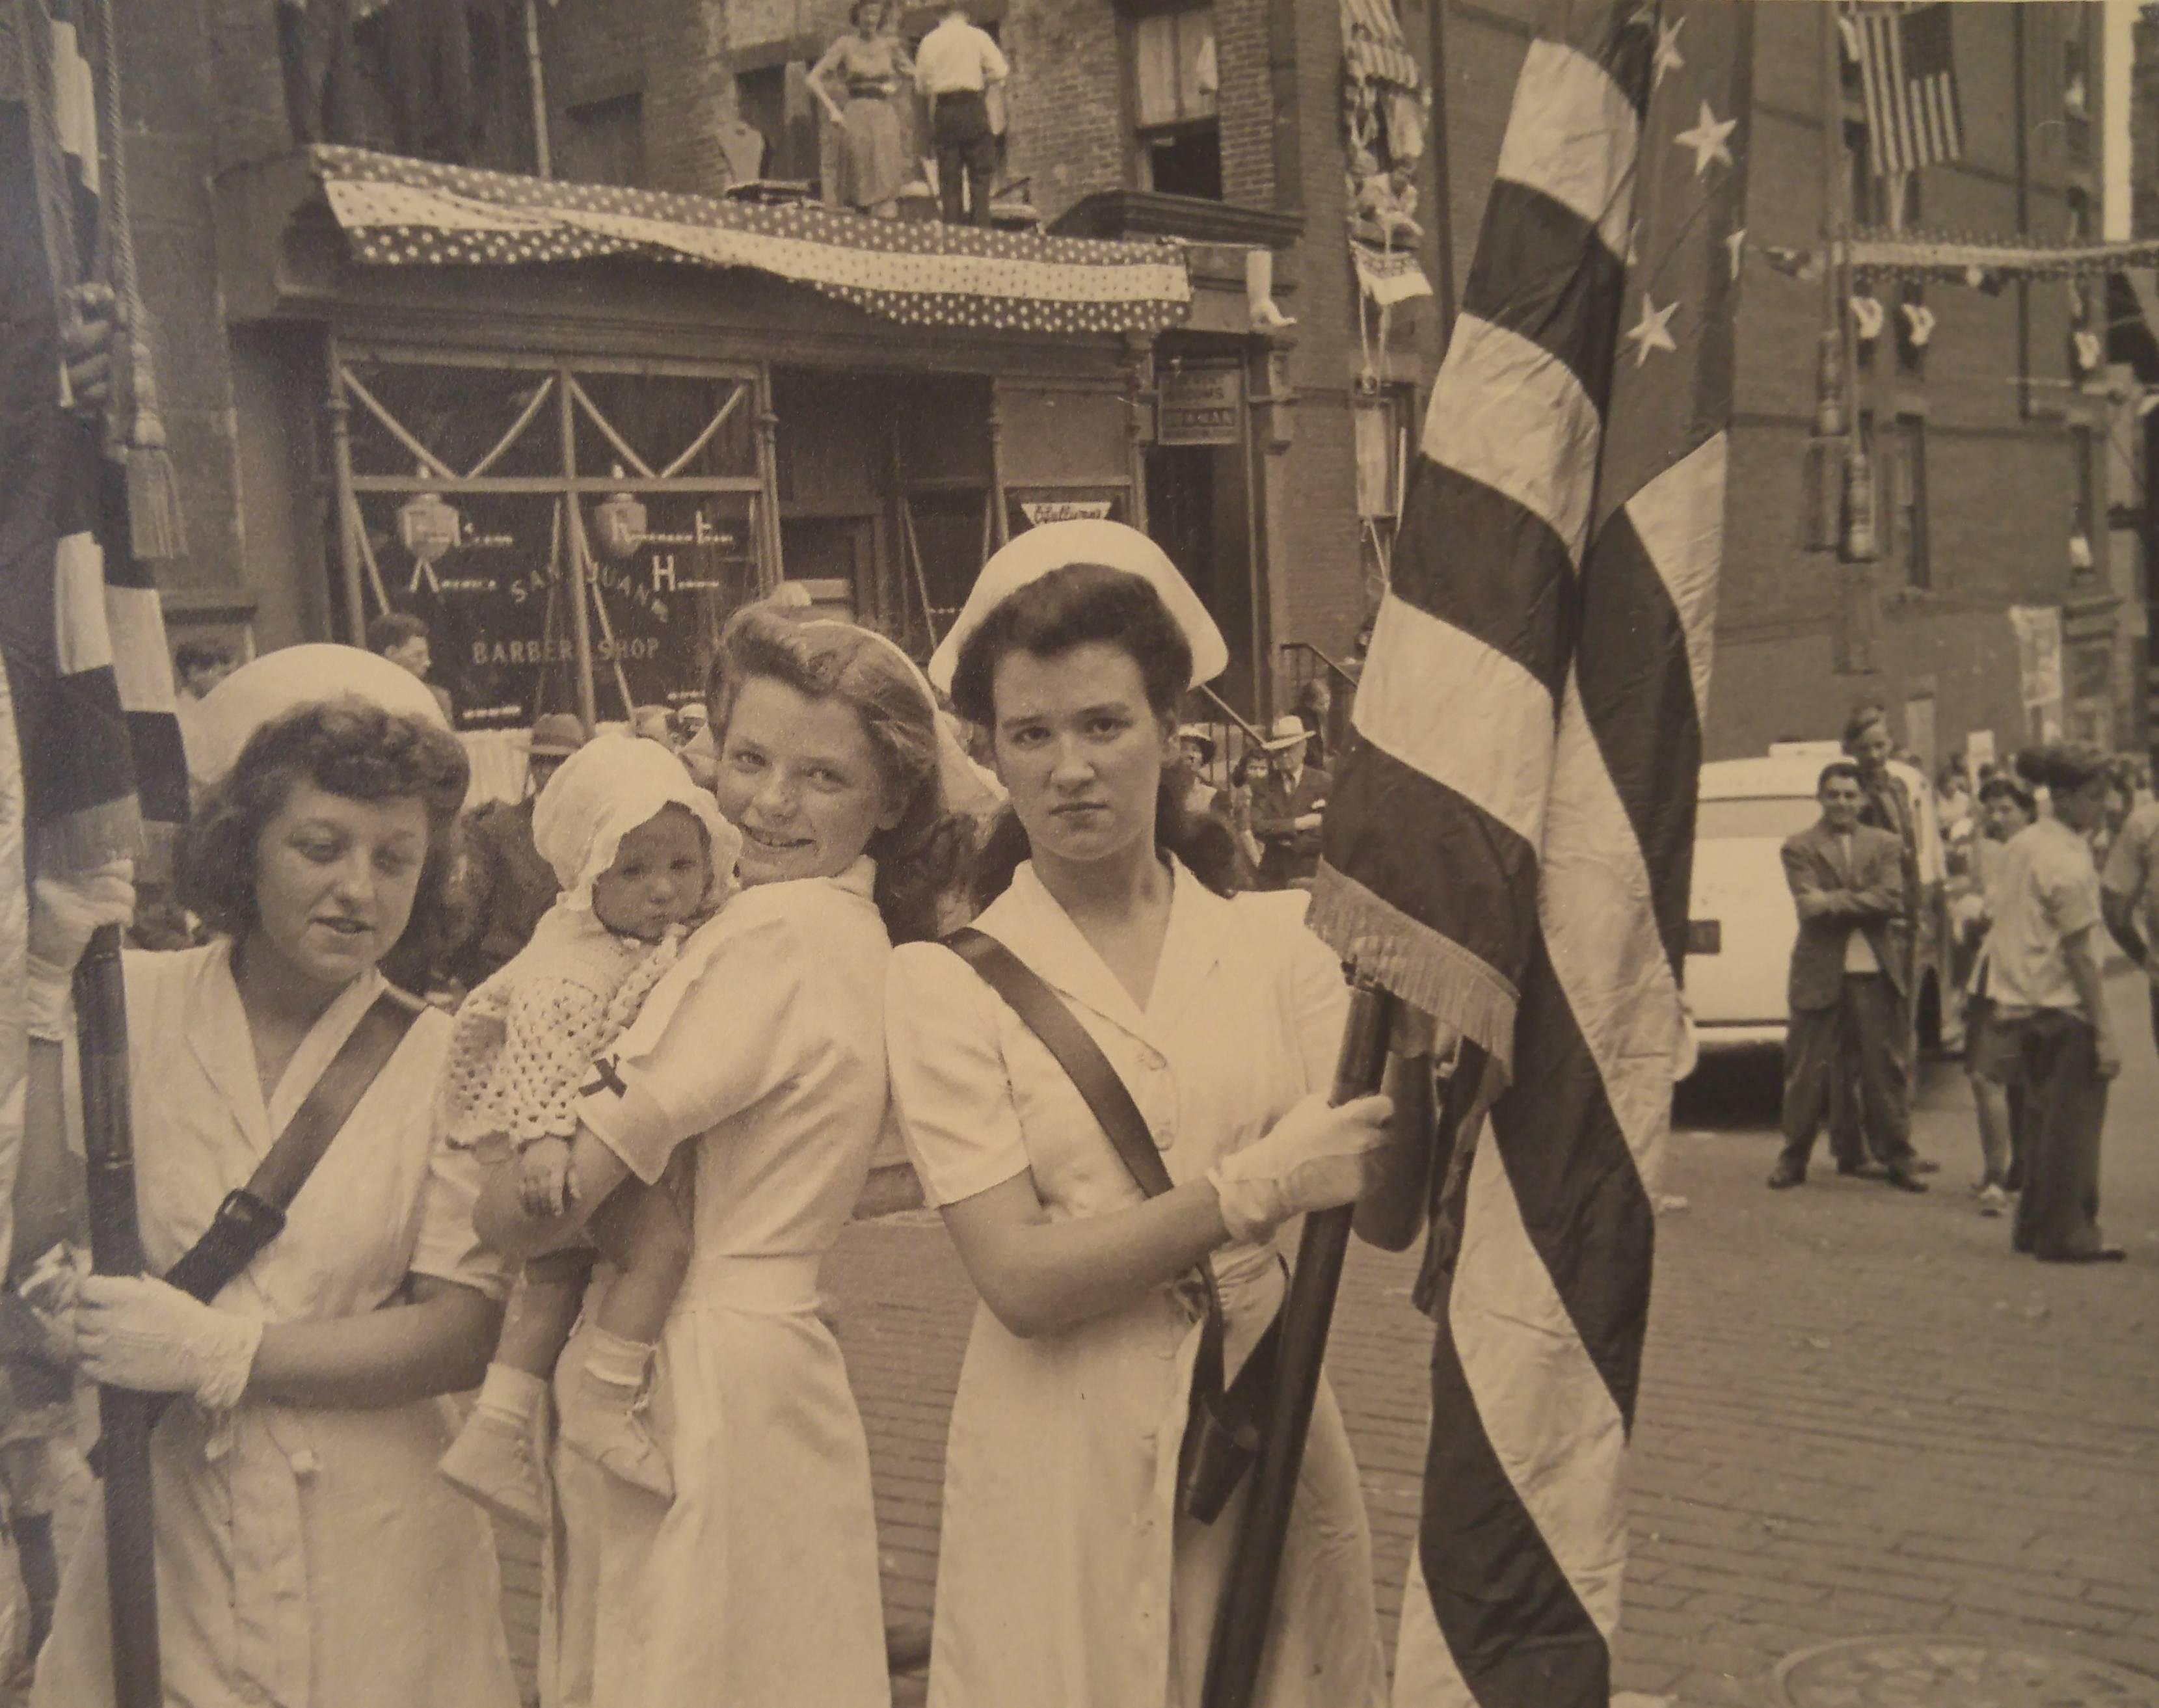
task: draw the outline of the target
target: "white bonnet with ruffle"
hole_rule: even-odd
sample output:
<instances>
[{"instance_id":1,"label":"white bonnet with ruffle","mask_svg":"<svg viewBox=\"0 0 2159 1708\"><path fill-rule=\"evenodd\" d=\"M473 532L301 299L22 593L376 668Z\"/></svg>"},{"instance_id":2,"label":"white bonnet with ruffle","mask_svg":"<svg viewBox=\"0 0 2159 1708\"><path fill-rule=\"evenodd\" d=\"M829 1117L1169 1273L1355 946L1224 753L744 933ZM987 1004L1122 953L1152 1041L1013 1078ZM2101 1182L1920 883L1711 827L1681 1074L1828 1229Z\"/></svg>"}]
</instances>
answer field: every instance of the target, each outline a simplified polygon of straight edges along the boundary
<instances>
[{"instance_id":1,"label":"white bonnet with ruffle","mask_svg":"<svg viewBox=\"0 0 2159 1708\"><path fill-rule=\"evenodd\" d=\"M622 732L605 732L566 758L536 800L533 815L534 844L564 888L561 903L572 909L589 910L593 882L612 867L624 836L672 804L693 813L708 838L712 878L707 901L722 894L731 882L741 847L740 833L721 815L712 795L696 783L677 758L656 741Z\"/></svg>"}]
</instances>

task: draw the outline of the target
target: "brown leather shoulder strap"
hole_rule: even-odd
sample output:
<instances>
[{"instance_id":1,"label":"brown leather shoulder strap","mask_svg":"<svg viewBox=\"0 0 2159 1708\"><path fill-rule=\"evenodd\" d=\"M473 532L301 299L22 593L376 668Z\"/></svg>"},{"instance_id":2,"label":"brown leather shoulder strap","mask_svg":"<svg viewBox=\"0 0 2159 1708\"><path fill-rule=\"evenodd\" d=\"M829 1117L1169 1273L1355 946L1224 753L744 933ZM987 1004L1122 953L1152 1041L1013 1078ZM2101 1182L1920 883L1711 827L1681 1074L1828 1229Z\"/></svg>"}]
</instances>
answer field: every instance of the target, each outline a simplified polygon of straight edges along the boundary
<instances>
[{"instance_id":1,"label":"brown leather shoulder strap","mask_svg":"<svg viewBox=\"0 0 2159 1708\"><path fill-rule=\"evenodd\" d=\"M1173 1183L1147 1125L1120 1075L1095 1040L1047 984L1006 946L973 927L963 927L943 940L1000 996L1044 1045L1073 1082L1142 1190L1151 1197L1169 1192Z\"/></svg>"},{"instance_id":2,"label":"brown leather shoulder strap","mask_svg":"<svg viewBox=\"0 0 2159 1708\"><path fill-rule=\"evenodd\" d=\"M287 1210L360 1100L406 1035L424 1005L394 989L386 989L362 1017L257 1166L245 1187L228 1196L211 1225L163 1278L205 1302L212 1299L282 1231Z\"/></svg>"}]
</instances>

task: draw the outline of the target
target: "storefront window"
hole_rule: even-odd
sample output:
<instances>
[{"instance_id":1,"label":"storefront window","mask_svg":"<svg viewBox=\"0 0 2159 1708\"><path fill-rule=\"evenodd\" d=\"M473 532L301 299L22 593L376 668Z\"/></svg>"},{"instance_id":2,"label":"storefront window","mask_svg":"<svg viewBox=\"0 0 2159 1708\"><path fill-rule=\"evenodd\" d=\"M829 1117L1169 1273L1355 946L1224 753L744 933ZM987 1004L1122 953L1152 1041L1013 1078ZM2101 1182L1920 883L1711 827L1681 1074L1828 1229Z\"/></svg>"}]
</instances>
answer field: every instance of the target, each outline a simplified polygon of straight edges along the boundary
<instances>
[{"instance_id":1,"label":"storefront window","mask_svg":"<svg viewBox=\"0 0 2159 1708\"><path fill-rule=\"evenodd\" d=\"M429 626L436 670L465 727L518 726L543 710L578 707L579 590L598 717L624 717L634 704L676 704L696 697L720 623L767 583L755 375L745 369L639 370L352 353L339 364L352 471L341 495L340 568L349 552L368 616L391 608L417 615Z\"/></svg>"}]
</instances>

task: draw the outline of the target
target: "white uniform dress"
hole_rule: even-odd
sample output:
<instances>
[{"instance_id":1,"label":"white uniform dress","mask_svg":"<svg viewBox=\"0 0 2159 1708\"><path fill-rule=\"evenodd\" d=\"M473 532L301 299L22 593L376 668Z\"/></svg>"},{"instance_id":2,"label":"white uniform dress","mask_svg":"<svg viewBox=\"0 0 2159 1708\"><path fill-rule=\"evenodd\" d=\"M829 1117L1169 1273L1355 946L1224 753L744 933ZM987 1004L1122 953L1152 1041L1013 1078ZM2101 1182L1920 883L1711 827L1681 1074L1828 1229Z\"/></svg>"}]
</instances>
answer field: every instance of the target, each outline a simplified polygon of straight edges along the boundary
<instances>
[{"instance_id":1,"label":"white uniform dress","mask_svg":"<svg viewBox=\"0 0 2159 1708\"><path fill-rule=\"evenodd\" d=\"M744 890L695 935L596 1071L603 1088L580 1100L579 1116L647 1183L656 1181L678 1146L696 1141L694 1255L655 1358L651 1423L675 1475L671 1505L566 1452L555 1458L564 1538L551 1570L541 1695L551 1708L707 1708L717 1704L882 1708L889 1702L867 1445L837 1343L815 1313L820 1265L859 1198L887 1107L882 995L890 943L872 898L875 863L863 857L837 878L775 882ZM557 1370L575 1370L582 1348L574 1338Z\"/></svg>"},{"instance_id":2,"label":"white uniform dress","mask_svg":"<svg viewBox=\"0 0 2159 1708\"><path fill-rule=\"evenodd\" d=\"M435 1467L453 1434L446 1399L375 1409L297 1408L251 1400L217 1417L186 1399L173 1401L156 1430L152 1451L164 1701L173 1708L265 1702L278 1708L515 1708L493 1540L483 1515L442 1483ZM293 1202L285 1230L214 1302L273 1323L357 1317L391 1302L411 1274L441 1278L502 1297L508 1277L472 1233L479 1166L437 1141L432 1114L452 1027L445 1014L422 1013ZM162 1273L205 1230L227 1192L242 1184L384 986L371 972L335 998L299 1047L266 1108L247 1024L223 942L200 950L124 956L139 1217L148 1264ZM69 1566L32 1696L37 1708L88 1708L112 1700L101 1510Z\"/></svg>"},{"instance_id":3,"label":"white uniform dress","mask_svg":"<svg viewBox=\"0 0 2159 1708\"><path fill-rule=\"evenodd\" d=\"M1071 1332L1022 1340L978 1309L950 1423L929 1695L933 1708L1189 1708L1199 1700L1207 1645L1248 1481L1212 1527L1176 1512L1174 1477L1199 1329L1181 1289L1167 1288ZM1173 1181L1187 1182L1263 1134L1302 1096L1329 1084L1348 999L1338 960L1302 926L1305 896L1269 893L1223 899L1177 867L1169 924L1149 1002L1142 1012L1026 863L976 923L1050 983L1111 1059L1147 1121ZM923 944L895 951L886 1008L893 1092L907 1144L930 1203L945 1206L1026 1173L1053 1219L1109 1214L1142 1202L1142 1194L1061 1067L974 971L942 946ZM1384 1700L1385 1674L1374 1607L1369 1531L1351 1451L1331 1391L1322 1384L1287 1542L1272 1631L1256 1700L1270 1708L1360 1708ZM1276 1310L1284 1286L1272 1250L1233 1244L1213 1260L1229 1318L1232 1374Z\"/></svg>"}]
</instances>

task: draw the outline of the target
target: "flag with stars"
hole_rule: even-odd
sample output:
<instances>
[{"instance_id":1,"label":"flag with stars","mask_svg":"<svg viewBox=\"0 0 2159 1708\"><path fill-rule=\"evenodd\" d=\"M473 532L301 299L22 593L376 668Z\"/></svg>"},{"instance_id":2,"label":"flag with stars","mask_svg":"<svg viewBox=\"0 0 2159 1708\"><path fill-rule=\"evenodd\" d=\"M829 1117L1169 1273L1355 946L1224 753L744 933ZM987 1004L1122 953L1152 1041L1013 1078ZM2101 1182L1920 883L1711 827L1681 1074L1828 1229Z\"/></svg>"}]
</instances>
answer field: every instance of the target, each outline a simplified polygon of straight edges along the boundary
<instances>
[{"instance_id":1,"label":"flag with stars","mask_svg":"<svg viewBox=\"0 0 2159 1708\"><path fill-rule=\"evenodd\" d=\"M1623 1468L1648 1316L1653 1198L1685 1032L1679 986L1726 478L1752 48L1752 8L1712 0L1610 4L1571 0L1528 50L1461 315L1430 406L1395 560L1325 826L1312 922L1360 970L1460 1030L1490 1114L1458 1141L1420 1297L1437 1322L1422 1521L1405 1602L1394 1698L1398 1708L1606 1708L1624 1559Z\"/></svg>"}]
</instances>

